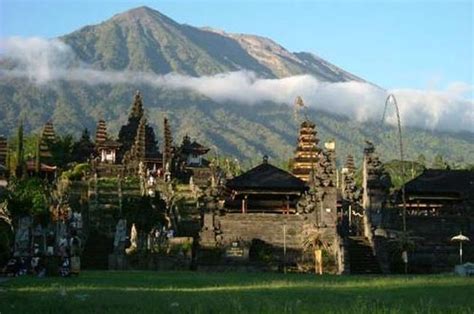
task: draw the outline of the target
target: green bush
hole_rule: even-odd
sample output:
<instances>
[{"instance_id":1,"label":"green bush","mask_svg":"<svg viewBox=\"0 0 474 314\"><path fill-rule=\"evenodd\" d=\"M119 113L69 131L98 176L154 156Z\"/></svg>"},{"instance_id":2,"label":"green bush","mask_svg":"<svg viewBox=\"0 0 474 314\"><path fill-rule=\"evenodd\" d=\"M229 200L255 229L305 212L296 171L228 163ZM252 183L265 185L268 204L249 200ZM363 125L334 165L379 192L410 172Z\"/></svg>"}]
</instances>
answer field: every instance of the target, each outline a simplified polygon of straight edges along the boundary
<instances>
[{"instance_id":1,"label":"green bush","mask_svg":"<svg viewBox=\"0 0 474 314\"><path fill-rule=\"evenodd\" d=\"M13 218L29 215L39 219L43 224L49 215L48 192L48 188L43 181L37 178L29 178L12 182L10 190L10 195L8 201L8 208Z\"/></svg>"},{"instance_id":2,"label":"green bush","mask_svg":"<svg viewBox=\"0 0 474 314\"><path fill-rule=\"evenodd\" d=\"M1 267L6 264L10 255L10 251L12 246L13 246L13 234L10 227L7 223L2 220L0 220L0 267Z\"/></svg>"},{"instance_id":3,"label":"green bush","mask_svg":"<svg viewBox=\"0 0 474 314\"><path fill-rule=\"evenodd\" d=\"M90 164L86 163L80 163L82 164L77 164L73 169L66 171L62 173L62 177L71 180L81 180L86 174L86 173L90 172L91 168Z\"/></svg>"}]
</instances>

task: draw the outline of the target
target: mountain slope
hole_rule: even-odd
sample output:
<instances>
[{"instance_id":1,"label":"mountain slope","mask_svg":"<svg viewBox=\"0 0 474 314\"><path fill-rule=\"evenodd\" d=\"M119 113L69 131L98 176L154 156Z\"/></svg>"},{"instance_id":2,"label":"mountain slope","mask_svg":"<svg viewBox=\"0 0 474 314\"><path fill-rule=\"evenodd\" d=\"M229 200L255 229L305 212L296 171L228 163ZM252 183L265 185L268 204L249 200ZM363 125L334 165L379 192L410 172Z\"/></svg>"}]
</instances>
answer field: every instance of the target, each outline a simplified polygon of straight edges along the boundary
<instances>
[{"instance_id":1,"label":"mountain slope","mask_svg":"<svg viewBox=\"0 0 474 314\"><path fill-rule=\"evenodd\" d=\"M147 85L123 84L108 84L90 85L82 82L62 81L52 81L45 85L37 85L24 79L2 77L0 81L0 134L13 135L20 117L24 118L26 131L38 131L46 121L53 120L59 132L71 132L78 134L85 126L93 132L98 119L105 118L108 122L110 134L116 134L120 126L125 123L135 90L141 89L149 123L155 127L159 141L161 141L163 116L169 116L177 144L186 133L211 147L213 152L239 157L247 163L260 161L263 154L269 155L275 163L286 161L291 155L296 143L297 131L292 109L282 104L263 103L250 107L228 101L220 103L193 92L153 88ZM243 69L253 71L261 77L275 78L306 73L325 81L338 82L361 79L310 53L292 53L269 39L251 35L231 34L206 28L198 28L177 23L156 11L145 7L141 7L118 15L98 25L88 26L60 38L72 48L79 61L95 69L141 71L162 74L174 72L195 76L209 75ZM339 163L349 153L360 157L365 138L380 146L379 150L385 159L397 158L395 130L372 123L362 124L352 119L327 113L310 110L309 115L316 123L321 140L336 139ZM439 153L452 161L474 163L474 141L472 135L441 133L410 129L406 137L406 149L408 158L416 158L421 152L429 159Z\"/></svg>"}]
</instances>

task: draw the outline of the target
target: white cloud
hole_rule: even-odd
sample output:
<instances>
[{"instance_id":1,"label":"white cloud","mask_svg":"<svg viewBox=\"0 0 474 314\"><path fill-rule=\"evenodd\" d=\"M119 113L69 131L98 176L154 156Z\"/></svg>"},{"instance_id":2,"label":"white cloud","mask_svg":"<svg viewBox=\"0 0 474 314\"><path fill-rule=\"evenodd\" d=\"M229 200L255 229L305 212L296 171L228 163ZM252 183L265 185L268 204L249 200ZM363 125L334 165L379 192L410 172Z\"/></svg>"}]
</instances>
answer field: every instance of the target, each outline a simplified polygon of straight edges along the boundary
<instances>
[{"instance_id":1,"label":"white cloud","mask_svg":"<svg viewBox=\"0 0 474 314\"><path fill-rule=\"evenodd\" d=\"M11 37L4 40L0 41L0 51L4 52L5 56L13 59L18 62L18 66L12 71L14 75L24 76L38 83L45 83L56 78L58 69L64 69L72 64L74 58L74 54L72 50L69 46L58 40L48 40L38 37L23 38L21 37Z\"/></svg>"},{"instance_id":2,"label":"white cloud","mask_svg":"<svg viewBox=\"0 0 474 314\"><path fill-rule=\"evenodd\" d=\"M278 79L260 79L252 72L240 71L201 77L192 77L176 74L158 75L151 73L142 73L127 71L99 71L78 62L71 48L59 40L47 40L39 38L22 38L14 37L1 42L4 57L12 59L18 64L14 69L0 71L1 75L9 77L25 77L38 84L46 84L51 81L59 80L80 81L92 85L122 83L145 84L156 87L179 90L183 88L193 90L209 97L218 102L234 102L253 106L266 101L291 104L297 95L302 96L308 106L347 116L360 121L377 120L381 118L384 105L388 93L393 93L397 98L403 125L442 130L466 130L474 132L474 100L462 97L467 93L473 91L472 86L462 82L455 82L443 90L429 90L397 89L386 91L370 84L353 81L337 83L322 82L309 75L302 75ZM392 124L396 123L396 116L394 110L389 110L386 121Z\"/></svg>"}]
</instances>

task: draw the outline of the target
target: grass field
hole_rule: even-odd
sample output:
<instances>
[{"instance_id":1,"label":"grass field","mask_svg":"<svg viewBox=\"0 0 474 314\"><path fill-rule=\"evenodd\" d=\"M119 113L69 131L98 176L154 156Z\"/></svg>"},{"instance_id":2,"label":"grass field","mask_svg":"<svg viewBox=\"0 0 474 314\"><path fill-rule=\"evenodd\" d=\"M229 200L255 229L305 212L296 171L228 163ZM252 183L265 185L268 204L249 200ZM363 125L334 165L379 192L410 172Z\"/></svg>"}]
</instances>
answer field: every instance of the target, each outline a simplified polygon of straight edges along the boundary
<instances>
[{"instance_id":1,"label":"grass field","mask_svg":"<svg viewBox=\"0 0 474 314\"><path fill-rule=\"evenodd\" d=\"M474 313L474 278L462 278L448 275L436 276L402 276L380 277L350 276L321 276L295 274L249 273L157 272L101 272L89 271L81 273L80 277L66 278L39 278L29 277L13 278L0 283L0 313L128 313L342 313Z\"/></svg>"}]
</instances>

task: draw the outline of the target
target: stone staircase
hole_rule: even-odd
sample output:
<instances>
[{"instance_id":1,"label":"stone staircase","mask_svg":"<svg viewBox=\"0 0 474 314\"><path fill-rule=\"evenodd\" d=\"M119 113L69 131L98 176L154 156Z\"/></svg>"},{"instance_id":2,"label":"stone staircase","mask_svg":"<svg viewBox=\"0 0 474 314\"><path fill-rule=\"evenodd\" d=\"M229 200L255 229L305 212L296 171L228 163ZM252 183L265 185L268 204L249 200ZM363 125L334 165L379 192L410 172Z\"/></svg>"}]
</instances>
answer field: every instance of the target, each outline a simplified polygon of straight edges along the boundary
<instances>
[{"instance_id":1,"label":"stone staircase","mask_svg":"<svg viewBox=\"0 0 474 314\"><path fill-rule=\"evenodd\" d=\"M89 206L88 217L89 233L86 238L85 247L83 254L83 267L87 269L107 269L108 265L108 256L113 250L113 241L117 222L121 215L120 211L121 205L121 201L119 195L119 187L117 183L111 180L107 181L103 181L99 180L96 187L94 182L90 182L89 199ZM137 184L122 184L121 187L123 199L130 197L140 197L140 186Z\"/></svg>"},{"instance_id":2,"label":"stone staircase","mask_svg":"<svg viewBox=\"0 0 474 314\"><path fill-rule=\"evenodd\" d=\"M98 183L97 189L90 193L89 221L91 230L98 230L109 235L113 233L117 219L120 215L120 202L117 189L116 187L105 187Z\"/></svg>"},{"instance_id":3,"label":"stone staircase","mask_svg":"<svg viewBox=\"0 0 474 314\"><path fill-rule=\"evenodd\" d=\"M82 254L81 267L85 269L104 270L108 269L108 256L113 250L113 238L108 237L100 234L96 232L89 233L89 235L85 244L84 250Z\"/></svg>"},{"instance_id":4,"label":"stone staircase","mask_svg":"<svg viewBox=\"0 0 474 314\"><path fill-rule=\"evenodd\" d=\"M350 274L380 274L382 273L376 257L374 256L372 248L368 240L364 237L353 236L349 237L348 246L350 269Z\"/></svg>"},{"instance_id":5,"label":"stone staircase","mask_svg":"<svg viewBox=\"0 0 474 314\"><path fill-rule=\"evenodd\" d=\"M200 220L201 220L199 207L198 209L197 204L197 200L194 194L188 185L182 185L177 187L177 195L178 193L177 202L179 205L174 215L178 226L178 235L181 236L193 237L197 235L200 229Z\"/></svg>"}]
</instances>

